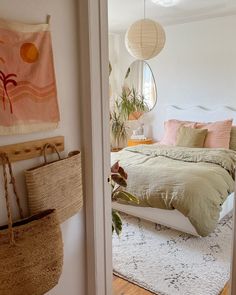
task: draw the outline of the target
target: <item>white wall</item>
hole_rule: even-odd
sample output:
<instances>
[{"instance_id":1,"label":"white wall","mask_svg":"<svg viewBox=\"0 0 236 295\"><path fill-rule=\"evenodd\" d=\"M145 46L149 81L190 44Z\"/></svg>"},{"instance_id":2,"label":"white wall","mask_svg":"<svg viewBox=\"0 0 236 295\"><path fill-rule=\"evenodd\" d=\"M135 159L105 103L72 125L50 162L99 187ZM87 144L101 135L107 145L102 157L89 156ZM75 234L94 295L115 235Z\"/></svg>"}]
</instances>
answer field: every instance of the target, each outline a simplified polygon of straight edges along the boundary
<instances>
[{"instance_id":1,"label":"white wall","mask_svg":"<svg viewBox=\"0 0 236 295\"><path fill-rule=\"evenodd\" d=\"M123 36L116 34L110 34L109 37L109 59L112 66L112 71L109 78L110 85L110 89L112 89L111 93L110 94L114 100L120 93L120 89L122 82L121 72L120 67L120 61L121 57L120 54L120 50L124 51L123 50L121 46L122 38Z\"/></svg>"},{"instance_id":2,"label":"white wall","mask_svg":"<svg viewBox=\"0 0 236 295\"><path fill-rule=\"evenodd\" d=\"M146 134L158 139L162 136L163 128L162 122L165 114L165 105L172 104L188 106L191 105L202 105L214 108L217 105L227 105L236 107L236 40L235 36L236 16L231 16L165 27L167 41L165 47L160 55L148 62L153 70L157 86L158 94L158 101L156 106L150 113L145 115L143 119L146 123ZM134 59L127 52L124 45L124 34L121 34L120 39L121 40L119 54L120 79L124 77L126 69Z\"/></svg>"},{"instance_id":3,"label":"white wall","mask_svg":"<svg viewBox=\"0 0 236 295\"><path fill-rule=\"evenodd\" d=\"M77 29L76 0L20 0L1 0L0 5L0 17L19 21L36 23L45 21L47 13L52 15L51 23L57 83L61 117L60 128L54 131L37 133L28 135L0 137L0 145L8 144L49 137L59 135L65 135L65 146L66 152L80 147L80 121L78 87L78 60ZM85 272L84 217L82 211L62 225L65 255L63 273L59 285L47 294L58 295L64 294L73 295L85 295ZM21 162L14 164L14 170L16 174L17 183L22 200L25 205L25 190L23 170L38 164L43 159L35 159ZM2 192L0 190L0 224L6 223L6 215L4 211L4 200Z\"/></svg>"}]
</instances>

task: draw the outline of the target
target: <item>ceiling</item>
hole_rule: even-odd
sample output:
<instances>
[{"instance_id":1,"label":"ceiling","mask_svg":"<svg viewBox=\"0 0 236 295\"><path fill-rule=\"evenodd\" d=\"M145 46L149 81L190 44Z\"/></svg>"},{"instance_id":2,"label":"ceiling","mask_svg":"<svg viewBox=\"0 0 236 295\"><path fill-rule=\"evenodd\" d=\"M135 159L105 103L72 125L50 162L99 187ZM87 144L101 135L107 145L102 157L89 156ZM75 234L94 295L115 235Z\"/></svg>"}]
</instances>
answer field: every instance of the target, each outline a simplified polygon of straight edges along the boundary
<instances>
[{"instance_id":1,"label":"ceiling","mask_svg":"<svg viewBox=\"0 0 236 295\"><path fill-rule=\"evenodd\" d=\"M170 25L189 22L204 19L236 14L236 0L180 0L176 6L168 7L163 7L152 2L152 0L146 0L146 17L153 19L159 22L163 25ZM110 32L119 32L126 31L129 26L135 21L144 17L144 0L108 0L109 28Z\"/></svg>"}]
</instances>

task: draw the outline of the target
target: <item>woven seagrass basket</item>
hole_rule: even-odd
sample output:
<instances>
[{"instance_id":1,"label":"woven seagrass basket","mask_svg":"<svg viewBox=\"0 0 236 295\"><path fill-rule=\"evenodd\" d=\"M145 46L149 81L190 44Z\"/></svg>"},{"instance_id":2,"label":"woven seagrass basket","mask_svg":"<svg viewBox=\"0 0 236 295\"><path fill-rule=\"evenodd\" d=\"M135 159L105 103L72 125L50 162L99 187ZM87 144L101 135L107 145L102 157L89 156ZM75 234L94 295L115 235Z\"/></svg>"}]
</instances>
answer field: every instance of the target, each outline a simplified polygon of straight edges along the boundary
<instances>
[{"instance_id":1,"label":"woven seagrass basket","mask_svg":"<svg viewBox=\"0 0 236 295\"><path fill-rule=\"evenodd\" d=\"M0 295L40 295L44 294L53 288L58 282L62 271L63 259L63 245L60 227L57 215L55 210L46 210L28 218L23 219L13 223L8 192L8 183L5 164L3 166L6 204L8 215L8 225L0 226ZM12 175L11 180L17 201L19 211L22 218L22 211L16 191L14 179Z\"/></svg>"},{"instance_id":2,"label":"woven seagrass basket","mask_svg":"<svg viewBox=\"0 0 236 295\"><path fill-rule=\"evenodd\" d=\"M51 208L56 208L60 224L78 212L82 208L83 204L82 178L81 163L81 155L79 151L70 152L67 158L61 159L59 154L55 146L47 144L44 148L44 157L45 161L43 165L25 171L26 182L28 193L28 204L31 215L40 211ZM58 154L59 160L49 163L47 162L46 153L46 149L49 147L54 148Z\"/></svg>"}]
</instances>

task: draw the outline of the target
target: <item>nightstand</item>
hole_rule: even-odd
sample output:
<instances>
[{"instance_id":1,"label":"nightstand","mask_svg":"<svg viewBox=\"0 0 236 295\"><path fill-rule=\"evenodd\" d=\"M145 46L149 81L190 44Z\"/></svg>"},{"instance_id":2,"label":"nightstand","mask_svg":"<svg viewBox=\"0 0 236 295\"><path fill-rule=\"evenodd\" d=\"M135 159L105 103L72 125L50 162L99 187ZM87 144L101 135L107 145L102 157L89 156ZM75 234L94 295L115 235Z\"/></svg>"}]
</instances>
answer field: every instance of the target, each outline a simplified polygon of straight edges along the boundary
<instances>
[{"instance_id":1,"label":"nightstand","mask_svg":"<svg viewBox=\"0 0 236 295\"><path fill-rule=\"evenodd\" d=\"M153 140L154 139L148 138L144 140L130 139L128 141L128 146L134 146L142 144L152 144L154 143Z\"/></svg>"},{"instance_id":2,"label":"nightstand","mask_svg":"<svg viewBox=\"0 0 236 295\"><path fill-rule=\"evenodd\" d=\"M122 150L122 148L111 148L111 152L118 152Z\"/></svg>"}]
</instances>

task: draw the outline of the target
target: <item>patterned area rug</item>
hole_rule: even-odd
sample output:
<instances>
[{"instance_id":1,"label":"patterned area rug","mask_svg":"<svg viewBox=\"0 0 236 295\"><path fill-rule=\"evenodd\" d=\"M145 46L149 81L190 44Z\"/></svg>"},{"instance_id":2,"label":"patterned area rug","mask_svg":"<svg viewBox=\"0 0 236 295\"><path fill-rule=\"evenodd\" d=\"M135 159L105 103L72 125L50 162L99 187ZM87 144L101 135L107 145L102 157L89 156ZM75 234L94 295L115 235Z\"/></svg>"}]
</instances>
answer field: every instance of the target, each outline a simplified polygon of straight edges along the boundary
<instances>
[{"instance_id":1,"label":"patterned area rug","mask_svg":"<svg viewBox=\"0 0 236 295\"><path fill-rule=\"evenodd\" d=\"M137 218L126 215L122 215L123 221L123 231L120 238L113 234L113 265L115 274L128 280L158 295L219 295L229 278L230 272L231 241L232 231L232 216L228 215L225 219L220 222L215 232L205 238L194 237L168 228L141 220Z\"/></svg>"}]
</instances>

